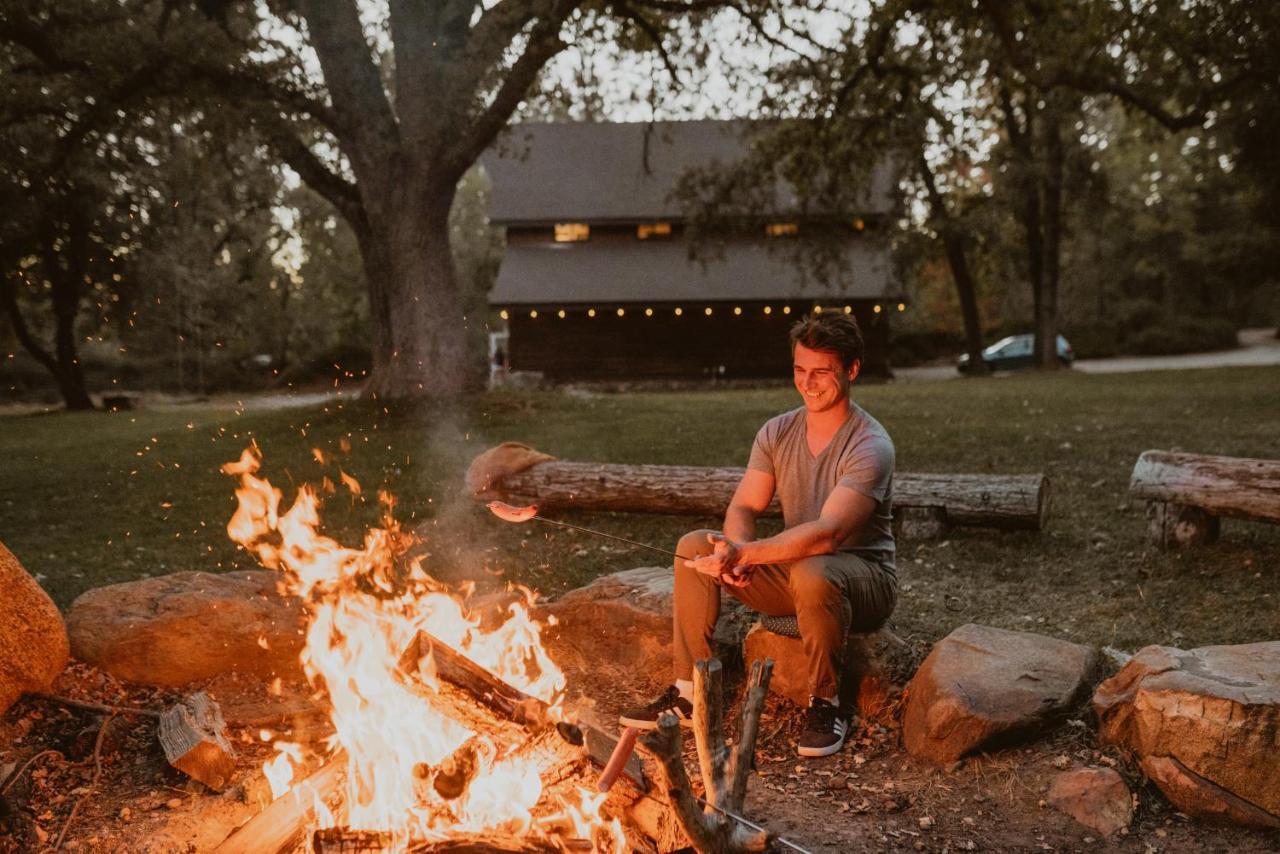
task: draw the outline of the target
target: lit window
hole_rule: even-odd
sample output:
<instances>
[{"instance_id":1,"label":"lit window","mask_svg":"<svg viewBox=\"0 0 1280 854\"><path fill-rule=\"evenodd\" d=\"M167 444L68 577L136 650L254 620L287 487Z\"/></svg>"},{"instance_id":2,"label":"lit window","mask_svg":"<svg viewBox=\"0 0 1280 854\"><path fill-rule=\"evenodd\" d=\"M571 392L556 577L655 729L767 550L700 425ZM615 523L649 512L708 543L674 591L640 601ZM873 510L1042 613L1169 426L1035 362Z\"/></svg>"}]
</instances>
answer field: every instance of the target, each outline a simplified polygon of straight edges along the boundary
<instances>
[{"instance_id":1,"label":"lit window","mask_svg":"<svg viewBox=\"0 0 1280 854\"><path fill-rule=\"evenodd\" d=\"M861 217L852 219L852 228L858 232L865 230L866 224L864 220Z\"/></svg>"},{"instance_id":2,"label":"lit window","mask_svg":"<svg viewBox=\"0 0 1280 854\"><path fill-rule=\"evenodd\" d=\"M554 227L554 238L556 242L579 242L588 240L590 235L590 229L587 223L557 223Z\"/></svg>"},{"instance_id":3,"label":"lit window","mask_svg":"<svg viewBox=\"0 0 1280 854\"><path fill-rule=\"evenodd\" d=\"M776 237L793 236L798 234L798 223L792 222L783 222L779 223L770 223L766 225L766 234L770 237Z\"/></svg>"},{"instance_id":4,"label":"lit window","mask_svg":"<svg viewBox=\"0 0 1280 854\"><path fill-rule=\"evenodd\" d=\"M646 223L637 225L637 239L644 240L654 238L670 237L672 233L672 228L670 223L664 222L657 222L653 223Z\"/></svg>"},{"instance_id":5,"label":"lit window","mask_svg":"<svg viewBox=\"0 0 1280 854\"><path fill-rule=\"evenodd\" d=\"M509 314L507 310L501 310L500 315L501 319L505 320L509 320Z\"/></svg>"}]
</instances>

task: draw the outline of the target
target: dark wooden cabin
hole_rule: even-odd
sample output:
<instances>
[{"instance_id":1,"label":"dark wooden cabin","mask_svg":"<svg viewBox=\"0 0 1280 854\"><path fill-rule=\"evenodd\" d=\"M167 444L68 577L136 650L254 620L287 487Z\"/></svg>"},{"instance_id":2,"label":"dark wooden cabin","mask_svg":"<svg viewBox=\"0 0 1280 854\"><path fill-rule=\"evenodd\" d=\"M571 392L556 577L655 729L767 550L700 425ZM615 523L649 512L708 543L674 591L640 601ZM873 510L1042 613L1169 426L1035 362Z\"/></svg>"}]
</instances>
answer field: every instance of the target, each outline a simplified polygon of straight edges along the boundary
<instances>
[{"instance_id":1,"label":"dark wooden cabin","mask_svg":"<svg viewBox=\"0 0 1280 854\"><path fill-rule=\"evenodd\" d=\"M715 258L691 259L680 205L671 197L678 180L690 168L733 161L744 149L745 122L697 122L537 124L518 125L483 161L492 183L490 222L506 228L507 250L489 303L507 325L506 360L510 370L541 372L554 380L717 377L753 378L791 375L786 331L797 318L815 309L851 312L858 318L868 345L864 374L887 373L886 349L889 318L906 306L893 271L884 226L894 212L896 174L885 163L876 166L864 209L843 214L836 251L843 255L840 274L819 283L780 241L804 240L807 223L784 203L778 211L763 212L753 233L730 240Z\"/></svg>"}]
</instances>

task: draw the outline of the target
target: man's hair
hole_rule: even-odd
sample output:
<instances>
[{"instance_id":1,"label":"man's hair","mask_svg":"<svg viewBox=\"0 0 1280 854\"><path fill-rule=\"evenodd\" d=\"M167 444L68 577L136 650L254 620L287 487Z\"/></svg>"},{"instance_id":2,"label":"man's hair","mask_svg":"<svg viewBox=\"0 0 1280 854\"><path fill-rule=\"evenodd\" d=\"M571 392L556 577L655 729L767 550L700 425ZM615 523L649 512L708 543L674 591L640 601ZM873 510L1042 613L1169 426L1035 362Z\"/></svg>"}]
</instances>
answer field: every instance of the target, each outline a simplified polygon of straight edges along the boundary
<instances>
[{"instance_id":1,"label":"man's hair","mask_svg":"<svg viewBox=\"0 0 1280 854\"><path fill-rule=\"evenodd\" d=\"M790 330L790 339L793 354L796 344L803 344L807 349L833 352L838 355L845 370L851 368L854 362L861 362L864 354L864 342L858 325L852 314L831 312L811 315L795 323Z\"/></svg>"}]
</instances>

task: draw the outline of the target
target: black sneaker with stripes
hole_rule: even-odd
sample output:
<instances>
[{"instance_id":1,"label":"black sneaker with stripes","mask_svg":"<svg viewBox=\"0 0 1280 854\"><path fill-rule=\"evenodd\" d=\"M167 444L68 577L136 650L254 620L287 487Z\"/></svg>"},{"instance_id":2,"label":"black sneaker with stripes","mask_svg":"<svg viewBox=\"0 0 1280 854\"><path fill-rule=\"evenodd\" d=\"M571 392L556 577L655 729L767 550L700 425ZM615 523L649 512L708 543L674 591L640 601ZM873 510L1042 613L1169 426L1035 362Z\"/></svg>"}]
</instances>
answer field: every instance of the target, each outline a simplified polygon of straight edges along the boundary
<instances>
[{"instance_id":1,"label":"black sneaker with stripes","mask_svg":"<svg viewBox=\"0 0 1280 854\"><path fill-rule=\"evenodd\" d=\"M620 716L620 724L625 727L631 727L646 730L654 730L661 715L668 712L674 713L684 727L691 725L693 708L691 702L683 698L676 686L672 685L658 698L649 704L624 711Z\"/></svg>"},{"instance_id":2,"label":"black sneaker with stripes","mask_svg":"<svg viewBox=\"0 0 1280 854\"><path fill-rule=\"evenodd\" d=\"M800 756L809 757L821 757L831 755L839 751L843 745L849 726L849 718L841 713L839 707L819 698L811 698L810 705L806 711L803 730L798 741L797 751Z\"/></svg>"}]
</instances>

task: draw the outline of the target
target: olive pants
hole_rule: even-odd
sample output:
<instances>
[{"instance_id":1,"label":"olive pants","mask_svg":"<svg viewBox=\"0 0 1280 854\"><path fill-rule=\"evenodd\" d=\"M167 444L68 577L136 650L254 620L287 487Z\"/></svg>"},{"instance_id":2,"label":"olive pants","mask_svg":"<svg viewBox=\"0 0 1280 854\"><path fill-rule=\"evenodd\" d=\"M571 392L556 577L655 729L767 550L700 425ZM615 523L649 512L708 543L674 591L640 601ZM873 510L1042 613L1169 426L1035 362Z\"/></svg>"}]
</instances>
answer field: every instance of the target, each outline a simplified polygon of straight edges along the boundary
<instances>
[{"instance_id":1,"label":"olive pants","mask_svg":"<svg viewBox=\"0 0 1280 854\"><path fill-rule=\"evenodd\" d=\"M683 559L675 559L673 619L673 661L676 680L692 680L693 662L711 657L711 641L720 611L720 590L724 589L754 610L771 616L796 615L808 664L809 691L812 696L826 698L837 696L841 663L846 636L851 631L873 631L887 620L896 604L897 586L896 576L877 564L851 553L842 552L806 557L790 563L758 566L748 587L723 586L716 579L685 566ZM705 529L687 533L679 542L675 552L691 559L713 552Z\"/></svg>"}]
</instances>

